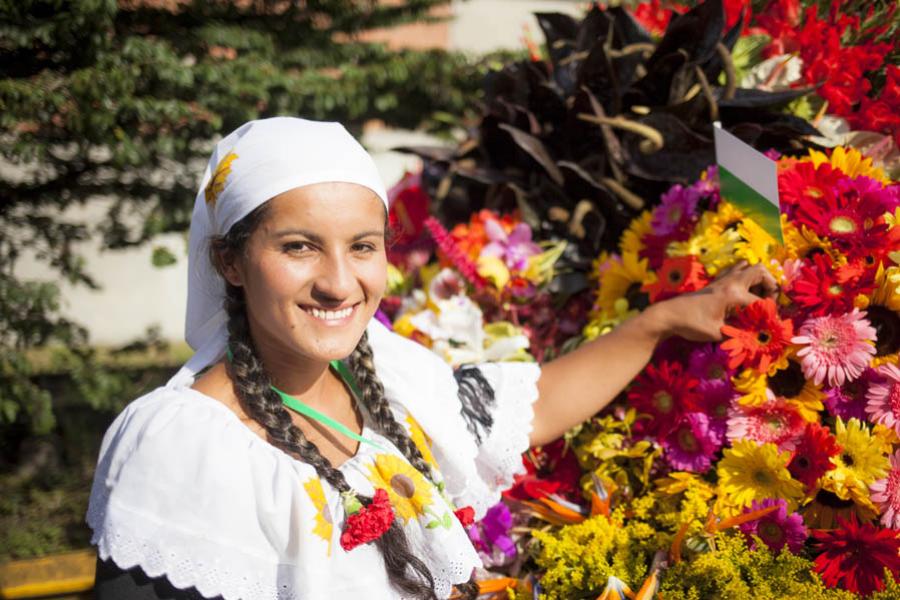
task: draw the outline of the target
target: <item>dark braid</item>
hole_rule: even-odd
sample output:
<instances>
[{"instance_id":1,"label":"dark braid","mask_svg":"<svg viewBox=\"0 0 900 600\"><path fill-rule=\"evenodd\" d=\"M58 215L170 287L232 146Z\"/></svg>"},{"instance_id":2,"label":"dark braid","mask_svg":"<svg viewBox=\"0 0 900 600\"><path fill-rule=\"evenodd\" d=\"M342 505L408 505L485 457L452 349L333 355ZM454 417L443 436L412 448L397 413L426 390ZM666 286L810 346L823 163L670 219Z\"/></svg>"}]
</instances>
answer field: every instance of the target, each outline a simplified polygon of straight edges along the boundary
<instances>
[{"instance_id":1,"label":"dark braid","mask_svg":"<svg viewBox=\"0 0 900 600\"><path fill-rule=\"evenodd\" d=\"M273 443L287 452L298 455L303 461L314 467L318 475L339 492L352 492L351 488L341 471L332 465L293 423L288 409L284 407L280 397L272 390L270 381L261 362L256 355L251 338L240 288L228 286L227 310L229 315L229 345L233 355L230 365L235 391L252 418L264 427ZM412 551L401 525L395 519L391 526L375 543L382 554L389 579L394 586L412 597L430 599L435 598L433 577L427 567ZM371 497L354 494L365 507L373 501Z\"/></svg>"},{"instance_id":2,"label":"dark braid","mask_svg":"<svg viewBox=\"0 0 900 600\"><path fill-rule=\"evenodd\" d=\"M226 283L226 298L225 307L228 314L229 347L232 353L232 359L229 366L235 391L250 416L265 429L273 444L313 466L319 476L339 492L353 492L342 472L334 467L293 423L290 413L283 405L280 397L272 390L270 379L256 353L250 332L242 289ZM413 553L401 525L395 519L390 528L374 542L382 555L390 582L408 597L430 599L435 598L433 577L424 562ZM234 260L245 250L247 241L262 220L267 205L265 203L232 227L228 234L211 240L210 251L212 261L220 270L225 261ZM355 494L364 507L373 502L371 497Z\"/></svg>"},{"instance_id":3,"label":"dark braid","mask_svg":"<svg viewBox=\"0 0 900 600\"><path fill-rule=\"evenodd\" d=\"M431 467L424 459L419 449L404 429L397 421L384 394L384 388L375 370L372 350L365 331L357 346L347 361L362 395L361 399L364 406L374 419L378 428L404 455L411 464L434 484ZM460 600L474 600L478 595L478 587L473 578L465 583L456 585Z\"/></svg>"},{"instance_id":4,"label":"dark braid","mask_svg":"<svg viewBox=\"0 0 900 600\"><path fill-rule=\"evenodd\" d=\"M348 363L361 392L363 405L374 419L378 428L403 454L410 463L434 484L430 465L425 461L419 449L402 426L397 421L384 394L384 388L375 370L372 350L368 342L367 334L365 331L357 346L348 359Z\"/></svg>"}]
</instances>

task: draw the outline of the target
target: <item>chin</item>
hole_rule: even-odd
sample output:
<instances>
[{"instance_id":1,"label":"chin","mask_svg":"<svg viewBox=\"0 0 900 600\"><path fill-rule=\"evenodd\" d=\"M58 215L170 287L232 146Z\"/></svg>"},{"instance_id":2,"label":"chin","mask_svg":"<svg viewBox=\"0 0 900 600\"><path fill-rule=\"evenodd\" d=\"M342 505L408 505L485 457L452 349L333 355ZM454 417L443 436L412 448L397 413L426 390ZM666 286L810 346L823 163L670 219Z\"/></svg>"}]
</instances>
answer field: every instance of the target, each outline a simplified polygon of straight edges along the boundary
<instances>
[{"instance_id":1,"label":"chin","mask_svg":"<svg viewBox=\"0 0 900 600\"><path fill-rule=\"evenodd\" d=\"M365 331L364 327L362 328L356 328L352 331L344 332L340 334L324 335L318 338L305 354L323 361L343 360L349 356L355 349L358 344L360 339Z\"/></svg>"}]
</instances>

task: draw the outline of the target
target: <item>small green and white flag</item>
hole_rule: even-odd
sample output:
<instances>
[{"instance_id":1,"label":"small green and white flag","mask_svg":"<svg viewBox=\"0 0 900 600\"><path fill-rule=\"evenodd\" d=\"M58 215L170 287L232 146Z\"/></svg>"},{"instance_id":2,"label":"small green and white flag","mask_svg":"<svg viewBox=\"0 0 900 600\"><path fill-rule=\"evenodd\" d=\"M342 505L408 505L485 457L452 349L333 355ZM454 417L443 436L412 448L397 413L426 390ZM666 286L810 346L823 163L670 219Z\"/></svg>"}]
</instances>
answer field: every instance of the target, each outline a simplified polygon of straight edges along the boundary
<instances>
[{"instance_id":1,"label":"small green and white flag","mask_svg":"<svg viewBox=\"0 0 900 600\"><path fill-rule=\"evenodd\" d=\"M714 137L719 176L721 197L741 210L746 216L751 218L775 239L778 243L783 244L783 238L781 226L776 162L758 151L721 127L720 122L714 122Z\"/></svg>"}]
</instances>

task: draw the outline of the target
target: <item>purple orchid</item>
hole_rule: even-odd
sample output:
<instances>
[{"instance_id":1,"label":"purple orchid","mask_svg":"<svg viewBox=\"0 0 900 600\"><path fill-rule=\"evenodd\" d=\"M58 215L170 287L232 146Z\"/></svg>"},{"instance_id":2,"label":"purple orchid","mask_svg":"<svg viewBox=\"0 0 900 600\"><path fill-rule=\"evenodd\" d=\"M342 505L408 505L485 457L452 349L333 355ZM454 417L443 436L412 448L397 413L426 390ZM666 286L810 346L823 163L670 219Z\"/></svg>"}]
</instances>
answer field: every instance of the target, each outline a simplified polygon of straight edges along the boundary
<instances>
[{"instance_id":1,"label":"purple orchid","mask_svg":"<svg viewBox=\"0 0 900 600\"><path fill-rule=\"evenodd\" d=\"M508 268L519 271L527 269L529 257L542 253L541 248L532 241L532 230L526 223L518 223L508 235L500 223L493 219L487 219L484 224L484 230L491 241L481 250L481 256L487 257L494 256L503 259Z\"/></svg>"},{"instance_id":2,"label":"purple orchid","mask_svg":"<svg viewBox=\"0 0 900 600\"><path fill-rule=\"evenodd\" d=\"M483 519L469 528L468 533L471 540L477 549L482 553L486 563L497 565L503 564L516 557L517 551L515 543L509 535L512 524L512 516L508 507L502 501L489 509Z\"/></svg>"}]
</instances>

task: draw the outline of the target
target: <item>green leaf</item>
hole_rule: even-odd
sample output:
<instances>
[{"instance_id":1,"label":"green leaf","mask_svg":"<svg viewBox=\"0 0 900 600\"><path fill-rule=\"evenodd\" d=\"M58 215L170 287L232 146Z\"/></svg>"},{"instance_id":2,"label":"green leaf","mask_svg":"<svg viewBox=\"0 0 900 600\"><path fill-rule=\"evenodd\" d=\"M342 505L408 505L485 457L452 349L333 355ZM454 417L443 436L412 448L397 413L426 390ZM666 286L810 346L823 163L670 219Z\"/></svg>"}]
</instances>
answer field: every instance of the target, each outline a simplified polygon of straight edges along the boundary
<instances>
[{"instance_id":1,"label":"green leaf","mask_svg":"<svg viewBox=\"0 0 900 600\"><path fill-rule=\"evenodd\" d=\"M164 246L156 246L153 250L151 261L154 267L160 268L170 266L177 263L177 259L173 253Z\"/></svg>"}]
</instances>

